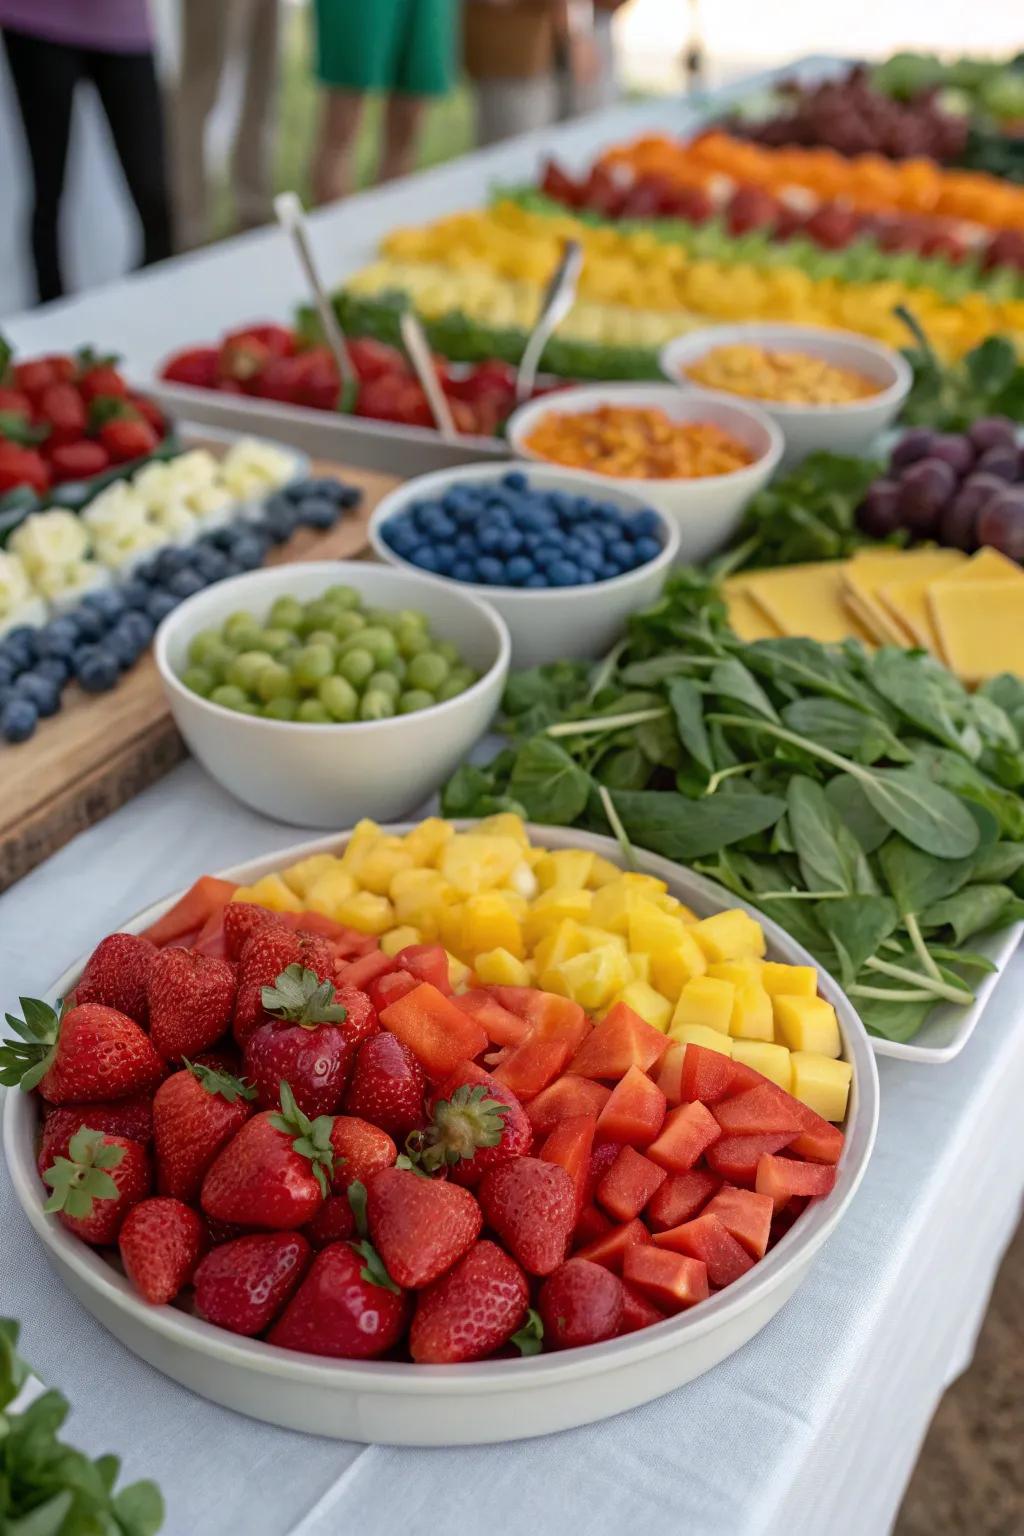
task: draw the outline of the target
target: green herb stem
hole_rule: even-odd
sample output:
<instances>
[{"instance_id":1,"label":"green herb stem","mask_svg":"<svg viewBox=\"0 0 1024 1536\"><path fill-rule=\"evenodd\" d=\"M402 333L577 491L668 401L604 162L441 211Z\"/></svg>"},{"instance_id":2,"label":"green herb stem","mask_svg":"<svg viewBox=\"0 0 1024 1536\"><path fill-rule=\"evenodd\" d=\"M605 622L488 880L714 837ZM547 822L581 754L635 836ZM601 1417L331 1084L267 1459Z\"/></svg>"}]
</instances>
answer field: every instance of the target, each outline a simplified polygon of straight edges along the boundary
<instances>
[{"instance_id":1,"label":"green herb stem","mask_svg":"<svg viewBox=\"0 0 1024 1536\"><path fill-rule=\"evenodd\" d=\"M941 980L941 973L937 964L931 955L922 935L916 915L911 912L902 914L903 924L910 938L914 949L927 973L936 981Z\"/></svg>"},{"instance_id":2,"label":"green herb stem","mask_svg":"<svg viewBox=\"0 0 1024 1536\"><path fill-rule=\"evenodd\" d=\"M594 717L589 719L558 722L548 727L545 734L553 738L559 738L608 732L669 717L669 709L660 707L628 712L615 716Z\"/></svg>"},{"instance_id":3,"label":"green herb stem","mask_svg":"<svg viewBox=\"0 0 1024 1536\"><path fill-rule=\"evenodd\" d=\"M759 761L737 764L718 771L712 775L704 792L704 799L716 793L722 782L755 770L764 765Z\"/></svg>"},{"instance_id":4,"label":"green herb stem","mask_svg":"<svg viewBox=\"0 0 1024 1536\"><path fill-rule=\"evenodd\" d=\"M754 729L766 733L819 757L841 771L863 780L871 777L858 764L803 736L767 721L750 717L713 713L707 716L708 721L736 728Z\"/></svg>"},{"instance_id":5,"label":"green herb stem","mask_svg":"<svg viewBox=\"0 0 1024 1536\"><path fill-rule=\"evenodd\" d=\"M610 792L606 785L598 785L598 792L605 814L630 869L635 871L636 865L635 852L616 809Z\"/></svg>"},{"instance_id":6,"label":"green herb stem","mask_svg":"<svg viewBox=\"0 0 1024 1536\"><path fill-rule=\"evenodd\" d=\"M973 995L968 990L956 987L940 979L925 978L911 969L872 957L865 962L865 968L901 981L909 982L928 989L936 997L942 997L952 1002L969 1006L974 1000Z\"/></svg>"},{"instance_id":7,"label":"green herb stem","mask_svg":"<svg viewBox=\"0 0 1024 1536\"><path fill-rule=\"evenodd\" d=\"M846 989L849 996L891 1002L934 1002L936 994L932 991L918 990L900 990L871 986L863 984L853 984Z\"/></svg>"}]
</instances>

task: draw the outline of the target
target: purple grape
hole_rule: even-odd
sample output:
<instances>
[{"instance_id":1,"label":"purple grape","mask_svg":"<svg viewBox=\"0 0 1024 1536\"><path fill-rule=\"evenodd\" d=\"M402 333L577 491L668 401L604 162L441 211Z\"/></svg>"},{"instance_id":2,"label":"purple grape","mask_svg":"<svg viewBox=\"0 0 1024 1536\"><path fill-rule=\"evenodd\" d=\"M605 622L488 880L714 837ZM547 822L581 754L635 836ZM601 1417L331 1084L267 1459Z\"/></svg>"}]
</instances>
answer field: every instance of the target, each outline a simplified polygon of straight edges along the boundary
<instances>
[{"instance_id":1,"label":"purple grape","mask_svg":"<svg viewBox=\"0 0 1024 1536\"><path fill-rule=\"evenodd\" d=\"M1015 445L1001 444L985 449L979 456L976 467L980 470L997 477L1010 484L1016 480L1018 468L1018 452Z\"/></svg>"},{"instance_id":2,"label":"purple grape","mask_svg":"<svg viewBox=\"0 0 1024 1536\"><path fill-rule=\"evenodd\" d=\"M991 546L1018 563L1024 561L1024 487L1005 488L998 496L991 498L978 516L977 530L980 543Z\"/></svg>"},{"instance_id":3,"label":"purple grape","mask_svg":"<svg viewBox=\"0 0 1024 1536\"><path fill-rule=\"evenodd\" d=\"M892 480L880 479L870 486L858 510L858 522L861 529L872 537L885 538L901 526L900 501L901 492L899 484Z\"/></svg>"},{"instance_id":4,"label":"purple grape","mask_svg":"<svg viewBox=\"0 0 1024 1536\"><path fill-rule=\"evenodd\" d=\"M980 418L971 425L967 435L979 454L992 447L1016 447L1017 431L1013 422L1003 417Z\"/></svg>"},{"instance_id":5,"label":"purple grape","mask_svg":"<svg viewBox=\"0 0 1024 1536\"><path fill-rule=\"evenodd\" d=\"M913 463L902 476L900 482L900 509L902 522L910 530L920 536L931 533L941 512L956 489L956 475L948 463L940 459L925 458Z\"/></svg>"},{"instance_id":6,"label":"purple grape","mask_svg":"<svg viewBox=\"0 0 1024 1536\"><path fill-rule=\"evenodd\" d=\"M939 516L936 533L939 543L944 546L960 549L970 554L977 548L976 526L978 511L971 493L961 489L943 510Z\"/></svg>"},{"instance_id":7,"label":"purple grape","mask_svg":"<svg viewBox=\"0 0 1024 1536\"><path fill-rule=\"evenodd\" d=\"M926 428L912 428L905 433L893 447L890 458L890 469L897 471L929 455L936 434Z\"/></svg>"},{"instance_id":8,"label":"purple grape","mask_svg":"<svg viewBox=\"0 0 1024 1536\"><path fill-rule=\"evenodd\" d=\"M967 475L975 461L975 450L969 439L962 435L944 433L934 436L928 457L940 459L948 463L958 476Z\"/></svg>"}]
</instances>

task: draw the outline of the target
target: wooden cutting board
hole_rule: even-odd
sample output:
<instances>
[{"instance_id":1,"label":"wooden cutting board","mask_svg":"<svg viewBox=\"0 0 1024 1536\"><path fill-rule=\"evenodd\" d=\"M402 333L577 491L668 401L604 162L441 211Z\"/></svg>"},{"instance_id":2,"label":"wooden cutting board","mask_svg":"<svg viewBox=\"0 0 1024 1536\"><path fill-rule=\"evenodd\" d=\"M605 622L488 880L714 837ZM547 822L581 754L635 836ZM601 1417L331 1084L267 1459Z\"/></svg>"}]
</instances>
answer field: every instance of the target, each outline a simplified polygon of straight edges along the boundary
<instances>
[{"instance_id":1,"label":"wooden cutting board","mask_svg":"<svg viewBox=\"0 0 1024 1536\"><path fill-rule=\"evenodd\" d=\"M0 746L0 891L5 889L79 833L110 814L155 781L186 755L186 749L174 726L151 654L146 654L109 694L89 695L72 685L65 690L60 714L41 722L33 738L18 746ZM374 506L399 482L397 477L320 461L311 465L311 475L331 475L363 488L363 501L324 534L304 529L270 554L267 564L314 560L358 558L367 552L367 523Z\"/></svg>"}]
</instances>

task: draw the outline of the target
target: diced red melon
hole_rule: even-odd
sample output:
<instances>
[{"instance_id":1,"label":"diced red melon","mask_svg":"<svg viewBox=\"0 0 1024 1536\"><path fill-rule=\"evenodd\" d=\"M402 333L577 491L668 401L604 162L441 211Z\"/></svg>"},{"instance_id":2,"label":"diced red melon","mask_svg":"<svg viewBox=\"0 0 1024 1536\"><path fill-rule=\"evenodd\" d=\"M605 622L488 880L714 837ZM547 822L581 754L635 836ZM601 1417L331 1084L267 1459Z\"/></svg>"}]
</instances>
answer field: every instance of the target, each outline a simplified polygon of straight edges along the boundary
<instances>
[{"instance_id":1,"label":"diced red melon","mask_svg":"<svg viewBox=\"0 0 1024 1536\"><path fill-rule=\"evenodd\" d=\"M570 1072L589 1078L619 1080L634 1066L646 1073L655 1067L667 1049L667 1039L625 1004L619 1003L613 1006L586 1038L571 1063Z\"/></svg>"},{"instance_id":2,"label":"diced red melon","mask_svg":"<svg viewBox=\"0 0 1024 1536\"><path fill-rule=\"evenodd\" d=\"M574 1247L589 1244L608 1233L612 1228L613 1222L592 1203L582 1209L574 1229L573 1238Z\"/></svg>"},{"instance_id":3,"label":"diced red melon","mask_svg":"<svg viewBox=\"0 0 1024 1536\"><path fill-rule=\"evenodd\" d=\"M571 1074L564 1074L540 1092L530 1103L526 1111L536 1134L548 1134L562 1119L581 1114L598 1115L610 1096L611 1090L603 1084Z\"/></svg>"},{"instance_id":4,"label":"diced red melon","mask_svg":"<svg viewBox=\"0 0 1024 1536\"><path fill-rule=\"evenodd\" d=\"M577 1213L583 1208L589 1172L591 1154L596 1124L595 1117L584 1115L567 1118L558 1124L546 1139L540 1152L540 1159L564 1167L572 1179L575 1192Z\"/></svg>"},{"instance_id":5,"label":"diced red melon","mask_svg":"<svg viewBox=\"0 0 1024 1536\"><path fill-rule=\"evenodd\" d=\"M700 1260L652 1245L631 1246L624 1255L622 1271L624 1281L635 1286L655 1304L667 1312L677 1312L708 1298L710 1293L706 1268Z\"/></svg>"},{"instance_id":6,"label":"diced red melon","mask_svg":"<svg viewBox=\"0 0 1024 1536\"><path fill-rule=\"evenodd\" d=\"M188 946L194 952L216 958L227 958L227 949L224 922L224 909L222 908L211 913L199 933Z\"/></svg>"},{"instance_id":7,"label":"diced red melon","mask_svg":"<svg viewBox=\"0 0 1024 1536\"><path fill-rule=\"evenodd\" d=\"M413 1052L430 1078L437 1081L447 1076L462 1059L477 1057L487 1045L487 1038L481 1026L460 1010L431 983L423 982L387 1007L380 1016L381 1025L395 1035Z\"/></svg>"},{"instance_id":8,"label":"diced red melon","mask_svg":"<svg viewBox=\"0 0 1024 1536\"><path fill-rule=\"evenodd\" d=\"M820 1197L829 1194L835 1185L836 1171L833 1166L764 1154L760 1159L757 1166L755 1187L758 1193L770 1196L773 1202L781 1202L792 1196Z\"/></svg>"},{"instance_id":9,"label":"diced red melon","mask_svg":"<svg viewBox=\"0 0 1024 1536\"><path fill-rule=\"evenodd\" d=\"M522 1018L532 1026L532 1038L536 1040L568 1039L572 1051L577 1050L591 1029L590 1021L581 1005L561 995L529 987L496 986L491 989L497 1001L504 1008Z\"/></svg>"},{"instance_id":10,"label":"diced red melon","mask_svg":"<svg viewBox=\"0 0 1024 1536\"><path fill-rule=\"evenodd\" d=\"M645 1157L631 1145L623 1145L615 1161L601 1179L596 1192L597 1201L616 1221L623 1222L637 1217L667 1177L666 1171Z\"/></svg>"},{"instance_id":11,"label":"diced red melon","mask_svg":"<svg viewBox=\"0 0 1024 1536\"><path fill-rule=\"evenodd\" d=\"M728 1182L752 1188L755 1182L758 1162L762 1155L779 1151L789 1143L791 1136L783 1133L763 1136L723 1136L709 1148L706 1156L708 1167Z\"/></svg>"},{"instance_id":12,"label":"diced red melon","mask_svg":"<svg viewBox=\"0 0 1024 1536\"><path fill-rule=\"evenodd\" d=\"M720 1136L720 1128L712 1113L701 1102L683 1103L669 1112L665 1119L660 1135L647 1148L647 1157L674 1174L689 1171Z\"/></svg>"},{"instance_id":13,"label":"diced red melon","mask_svg":"<svg viewBox=\"0 0 1024 1536\"><path fill-rule=\"evenodd\" d=\"M337 975L338 983L366 990L370 983L395 968L395 961L377 948L342 966Z\"/></svg>"},{"instance_id":14,"label":"diced red melon","mask_svg":"<svg viewBox=\"0 0 1024 1536\"><path fill-rule=\"evenodd\" d=\"M716 1288L721 1288L731 1283L753 1267L754 1259L716 1216L706 1212L689 1222L655 1235L654 1242L657 1246L701 1260L706 1269L709 1283Z\"/></svg>"},{"instance_id":15,"label":"diced red melon","mask_svg":"<svg viewBox=\"0 0 1024 1536\"><path fill-rule=\"evenodd\" d=\"M644 1148L658 1135L665 1117L666 1107L665 1096L653 1081L638 1067L631 1067L616 1085L600 1113L598 1120L598 1133L602 1138Z\"/></svg>"},{"instance_id":16,"label":"diced red melon","mask_svg":"<svg viewBox=\"0 0 1024 1536\"><path fill-rule=\"evenodd\" d=\"M680 1081L680 1102L699 1101L708 1104L713 1104L767 1080L755 1071L717 1051L694 1044L687 1044L684 1052Z\"/></svg>"},{"instance_id":17,"label":"diced red melon","mask_svg":"<svg viewBox=\"0 0 1024 1536\"><path fill-rule=\"evenodd\" d=\"M805 1127L789 1146L790 1153L804 1160L833 1165L838 1163L844 1144L844 1133L837 1127L815 1114L815 1124Z\"/></svg>"},{"instance_id":18,"label":"diced red melon","mask_svg":"<svg viewBox=\"0 0 1024 1536\"><path fill-rule=\"evenodd\" d=\"M403 948L394 958L397 967L406 970L420 981L430 983L446 996L452 993L449 971L449 958L443 946L436 944L415 944Z\"/></svg>"},{"instance_id":19,"label":"diced red melon","mask_svg":"<svg viewBox=\"0 0 1024 1536\"><path fill-rule=\"evenodd\" d=\"M724 1135L742 1134L755 1135L787 1132L794 1136L800 1132L803 1123L802 1106L779 1086L765 1080L754 1087L717 1103L712 1111Z\"/></svg>"},{"instance_id":20,"label":"diced red melon","mask_svg":"<svg viewBox=\"0 0 1024 1536\"><path fill-rule=\"evenodd\" d=\"M173 906L145 930L143 935L159 946L168 946L190 934L198 934L213 913L221 911L231 899L237 887L236 883L204 875L195 882Z\"/></svg>"},{"instance_id":21,"label":"diced red melon","mask_svg":"<svg viewBox=\"0 0 1024 1536\"><path fill-rule=\"evenodd\" d=\"M673 1107L682 1102L682 1071L686 1047L683 1043L673 1041L669 1045L660 1063L656 1078L657 1085L664 1094L668 1105Z\"/></svg>"},{"instance_id":22,"label":"diced red melon","mask_svg":"<svg viewBox=\"0 0 1024 1536\"><path fill-rule=\"evenodd\" d=\"M663 1231L689 1220L696 1215L721 1186L721 1181L717 1175L702 1168L695 1168L687 1172L669 1176L653 1196L645 1211L645 1218L653 1231Z\"/></svg>"},{"instance_id":23,"label":"diced red melon","mask_svg":"<svg viewBox=\"0 0 1024 1536\"><path fill-rule=\"evenodd\" d=\"M619 1336L665 1320L666 1314L658 1309L648 1297L636 1287L623 1281L623 1312L619 1330Z\"/></svg>"},{"instance_id":24,"label":"diced red melon","mask_svg":"<svg viewBox=\"0 0 1024 1536\"><path fill-rule=\"evenodd\" d=\"M571 1050L570 1042L566 1040L538 1040L528 1039L525 1043L509 1049L495 1069L495 1077L508 1085L521 1101L531 1100L561 1074L567 1063Z\"/></svg>"},{"instance_id":25,"label":"diced red melon","mask_svg":"<svg viewBox=\"0 0 1024 1536\"><path fill-rule=\"evenodd\" d=\"M488 992L482 989L472 989L464 994L453 998L455 1005L475 1019L484 1029L490 1041L498 1046L515 1046L523 1043L530 1035L530 1027L528 1023L505 1008Z\"/></svg>"},{"instance_id":26,"label":"diced red melon","mask_svg":"<svg viewBox=\"0 0 1024 1536\"><path fill-rule=\"evenodd\" d=\"M585 1194L588 1203L594 1200L597 1187L605 1173L615 1160L620 1149L619 1143L596 1141L592 1151Z\"/></svg>"},{"instance_id":27,"label":"diced red melon","mask_svg":"<svg viewBox=\"0 0 1024 1536\"><path fill-rule=\"evenodd\" d=\"M773 1209L772 1200L767 1196L750 1190L724 1185L705 1207L704 1214L715 1216L738 1242L756 1259L763 1257L768 1245Z\"/></svg>"},{"instance_id":28,"label":"diced red melon","mask_svg":"<svg viewBox=\"0 0 1024 1536\"><path fill-rule=\"evenodd\" d=\"M409 993L420 983L406 970L392 970L368 982L365 989L379 1014L392 1003Z\"/></svg>"},{"instance_id":29,"label":"diced red melon","mask_svg":"<svg viewBox=\"0 0 1024 1536\"><path fill-rule=\"evenodd\" d=\"M638 1246L651 1245L651 1236L641 1220L635 1219L622 1225L613 1227L605 1234L579 1248L573 1257L585 1258L600 1264L616 1273L622 1273L624 1256Z\"/></svg>"}]
</instances>

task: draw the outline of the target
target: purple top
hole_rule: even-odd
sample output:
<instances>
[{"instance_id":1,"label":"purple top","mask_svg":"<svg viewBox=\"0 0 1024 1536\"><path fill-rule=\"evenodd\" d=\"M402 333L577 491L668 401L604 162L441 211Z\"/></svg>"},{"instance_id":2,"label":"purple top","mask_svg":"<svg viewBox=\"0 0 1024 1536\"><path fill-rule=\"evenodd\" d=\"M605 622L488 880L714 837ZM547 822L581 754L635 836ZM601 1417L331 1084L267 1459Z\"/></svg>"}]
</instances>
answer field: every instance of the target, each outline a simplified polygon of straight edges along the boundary
<instances>
[{"instance_id":1,"label":"purple top","mask_svg":"<svg viewBox=\"0 0 1024 1536\"><path fill-rule=\"evenodd\" d=\"M132 53L146 51L153 45L148 0L0 0L0 27L45 40L103 51Z\"/></svg>"}]
</instances>

